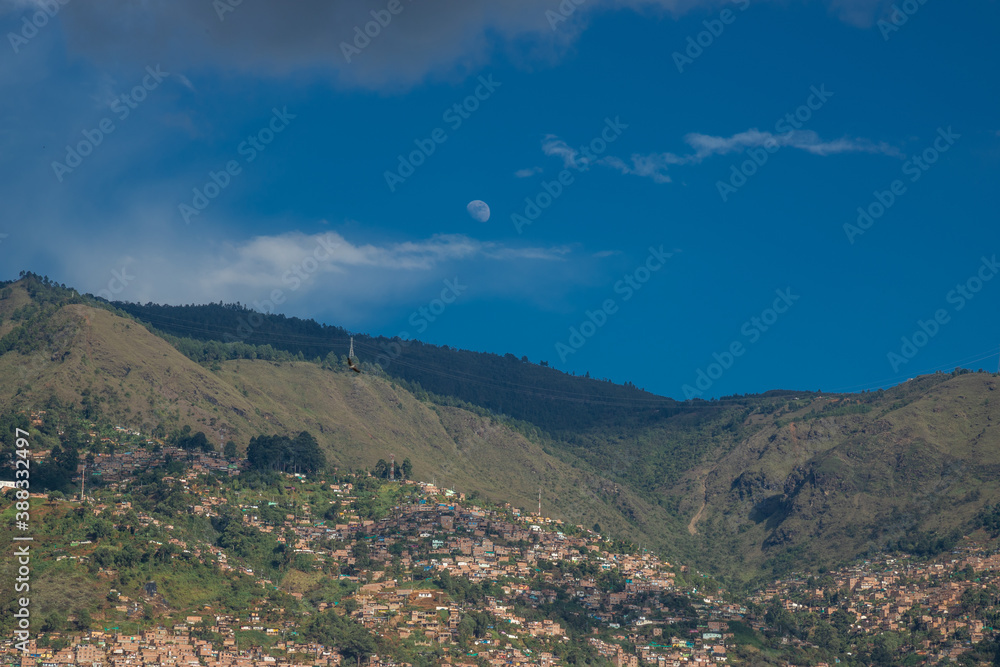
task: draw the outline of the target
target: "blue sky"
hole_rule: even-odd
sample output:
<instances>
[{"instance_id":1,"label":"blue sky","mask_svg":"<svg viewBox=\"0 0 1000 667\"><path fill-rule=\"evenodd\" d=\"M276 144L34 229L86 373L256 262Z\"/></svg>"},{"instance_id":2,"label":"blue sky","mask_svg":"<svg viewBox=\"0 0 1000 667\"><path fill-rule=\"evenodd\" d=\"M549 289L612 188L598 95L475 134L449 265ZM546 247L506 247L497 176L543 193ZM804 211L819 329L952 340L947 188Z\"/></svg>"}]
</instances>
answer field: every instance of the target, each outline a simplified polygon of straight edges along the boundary
<instances>
[{"instance_id":1,"label":"blue sky","mask_svg":"<svg viewBox=\"0 0 1000 667\"><path fill-rule=\"evenodd\" d=\"M262 3L192 0L165 2L0 0L0 202L0 276L31 270L84 291L126 300L177 303L237 301L300 316L374 334L405 335L456 347L528 356L569 372L626 381L665 395L709 397L782 388L832 391L876 388L939 369L998 365L996 184L1000 169L998 3L839 1L513 0L504 3L416 1ZM475 199L487 203L492 213L484 223L466 211Z\"/></svg>"}]
</instances>

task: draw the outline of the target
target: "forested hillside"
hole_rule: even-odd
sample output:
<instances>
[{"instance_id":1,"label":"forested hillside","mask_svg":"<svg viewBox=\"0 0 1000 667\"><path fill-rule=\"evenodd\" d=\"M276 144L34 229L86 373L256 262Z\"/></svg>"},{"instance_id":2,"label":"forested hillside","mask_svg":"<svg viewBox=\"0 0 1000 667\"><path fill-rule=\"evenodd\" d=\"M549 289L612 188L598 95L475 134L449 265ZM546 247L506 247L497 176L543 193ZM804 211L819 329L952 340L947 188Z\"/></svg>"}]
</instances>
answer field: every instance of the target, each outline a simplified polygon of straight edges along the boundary
<instances>
[{"instance_id":1,"label":"forested hillside","mask_svg":"<svg viewBox=\"0 0 1000 667\"><path fill-rule=\"evenodd\" d=\"M577 429L611 420L630 419L635 413L676 407L675 401L643 391L629 384L623 385L568 374L511 354L483 353L355 333L354 338L355 352L363 362L379 366L390 376L418 385L430 393L450 397L525 421L551 432ZM158 330L181 338L224 343L243 343L286 351L305 359L327 359L331 354L343 356L348 353L350 333L343 328L282 315L264 315L239 304L218 304L178 306L116 302L115 306ZM201 356L200 361L223 355L219 346L205 346L196 350L189 346L185 349Z\"/></svg>"}]
</instances>

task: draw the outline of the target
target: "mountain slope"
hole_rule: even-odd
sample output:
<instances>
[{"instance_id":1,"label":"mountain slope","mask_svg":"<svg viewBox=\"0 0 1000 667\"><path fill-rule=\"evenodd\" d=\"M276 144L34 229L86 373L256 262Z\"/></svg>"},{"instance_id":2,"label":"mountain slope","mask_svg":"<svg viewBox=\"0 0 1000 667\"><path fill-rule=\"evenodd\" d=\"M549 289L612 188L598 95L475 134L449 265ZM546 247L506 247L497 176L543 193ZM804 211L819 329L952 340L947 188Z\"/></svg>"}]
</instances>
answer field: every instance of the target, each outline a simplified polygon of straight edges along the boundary
<instances>
[{"instance_id":1,"label":"mountain slope","mask_svg":"<svg viewBox=\"0 0 1000 667\"><path fill-rule=\"evenodd\" d=\"M573 430L632 413L636 407L659 408L676 405L675 401L626 385L573 376L510 354L501 355L448 348L411 341L355 334L354 345L360 359L381 367L390 376L418 384L427 391L442 396L452 396L475 405L533 423L549 432ZM115 306L157 329L175 336L205 341L240 342L256 345L267 345L312 359L348 353L350 335L345 329L281 315L263 315L237 304L211 304L196 306L170 306L116 302Z\"/></svg>"},{"instance_id":2,"label":"mountain slope","mask_svg":"<svg viewBox=\"0 0 1000 667\"><path fill-rule=\"evenodd\" d=\"M356 375L335 358L322 363L254 358L289 359L262 349L203 342L198 364L178 349L192 350L193 341L162 338L122 312L67 290L53 289L31 278L0 288L0 412L43 405L53 396L87 414L99 414L125 425L168 432L184 425L206 432L214 444L232 439L242 447L257 434L312 431L334 465L367 469L390 454L413 461L415 477L534 509L541 488L544 514L589 526L599 522L605 530L740 582L794 569L823 569L874 549L899 548L925 553L943 549L987 504L1000 501L1000 437L996 430L996 375L968 372L925 376L884 391L841 396L782 391L713 401L647 403L636 389L576 378L514 359L517 371L491 386L491 376L475 376L479 403L471 405L460 397L434 395L377 371ZM513 377L537 380L539 411L521 413L535 420L518 421L482 408L510 397ZM426 373L461 377L449 371L473 353L433 347L437 365ZM552 398L572 385L597 388L594 400ZM625 394L638 400L614 402Z\"/></svg>"},{"instance_id":3,"label":"mountain slope","mask_svg":"<svg viewBox=\"0 0 1000 667\"><path fill-rule=\"evenodd\" d=\"M31 323L40 335L30 337L42 344L26 354L13 349L0 356L0 409L42 407L53 395L62 403L98 406L93 409L111 421L149 433L158 427L167 432L185 425L205 432L216 445L232 439L243 449L251 437L263 433L312 432L335 466L372 469L379 458L411 459L416 477L534 509L541 488L545 515L589 526L596 522L619 535L639 541L662 531L670 517L629 491L549 454L541 446L493 418L418 400L409 391L381 377L326 370L313 363L237 360L221 363L214 372L194 362L137 323L105 309L70 303ZM0 300L0 316L10 325L14 311L27 303L16 286L11 298ZM643 520L629 522L629 514Z\"/></svg>"},{"instance_id":4,"label":"mountain slope","mask_svg":"<svg viewBox=\"0 0 1000 667\"><path fill-rule=\"evenodd\" d=\"M953 377L946 375L924 377L888 392L871 404L869 413L829 416L803 414L787 416L750 437L700 476L705 488L705 505L696 528L703 543L723 546L750 570L769 560L771 565L821 566L865 552L901 546L917 550L947 547L947 537L963 530L984 505L1000 499L1000 431L992 425L1000 419L995 396L996 376L970 373Z\"/></svg>"}]
</instances>

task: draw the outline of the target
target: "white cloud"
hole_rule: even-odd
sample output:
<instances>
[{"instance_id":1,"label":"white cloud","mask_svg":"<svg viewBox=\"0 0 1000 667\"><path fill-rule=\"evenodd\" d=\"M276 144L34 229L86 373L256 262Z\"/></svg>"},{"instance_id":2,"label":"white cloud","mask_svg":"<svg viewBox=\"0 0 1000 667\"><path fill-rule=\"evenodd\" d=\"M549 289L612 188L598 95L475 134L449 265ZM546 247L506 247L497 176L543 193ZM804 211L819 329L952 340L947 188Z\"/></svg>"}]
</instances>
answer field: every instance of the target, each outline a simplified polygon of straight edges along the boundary
<instances>
[{"instance_id":1,"label":"white cloud","mask_svg":"<svg viewBox=\"0 0 1000 667\"><path fill-rule=\"evenodd\" d=\"M609 156L602 159L600 163L620 171L624 174L628 174L651 178L655 183L668 183L673 180L665 173L668 165L678 163L670 161L670 154L648 155L644 156L635 154L631 156L631 165L616 156Z\"/></svg>"},{"instance_id":2,"label":"white cloud","mask_svg":"<svg viewBox=\"0 0 1000 667\"><path fill-rule=\"evenodd\" d=\"M304 262L314 263L307 258L315 257L317 266L312 272L320 275L329 274L351 275L359 270L376 270L395 273L404 280L403 274L427 272L449 263L483 259L499 261L528 260L552 261L561 259L569 250L565 248L509 247L501 244L481 241L462 235L436 235L420 241L406 241L381 245L352 243L336 232L310 235L294 232L273 236L259 236L230 247L218 260L218 265L203 272L202 283L216 288L279 285L288 272Z\"/></svg>"},{"instance_id":3,"label":"white cloud","mask_svg":"<svg viewBox=\"0 0 1000 667\"><path fill-rule=\"evenodd\" d=\"M711 155L741 151L746 148L765 146L771 142L783 147L792 147L820 156L849 152L876 153L893 156L900 156L899 151L885 143L875 143L867 139L853 138L842 138L831 141L823 141L815 131L798 130L780 134L759 131L755 128L726 138L693 133L686 136L684 141L697 150L692 160L699 161Z\"/></svg>"},{"instance_id":4,"label":"white cloud","mask_svg":"<svg viewBox=\"0 0 1000 667\"><path fill-rule=\"evenodd\" d=\"M693 133L685 134L684 141L693 151L685 154L670 153L632 154L628 160L613 156L605 156L592 162L616 169L624 174L649 178L658 183L668 183L672 180L667 172L670 167L700 163L713 156L741 152L749 148L770 147L778 146L797 149L819 156L856 152L879 154L897 157L902 156L899 150L883 142L876 143L866 139L846 137L830 141L823 141L815 131L798 130L780 134L764 132L754 128L727 137ZM591 161L555 135L546 135L542 145L544 155L560 158L565 166L579 169L588 165Z\"/></svg>"},{"instance_id":5,"label":"white cloud","mask_svg":"<svg viewBox=\"0 0 1000 667\"><path fill-rule=\"evenodd\" d=\"M114 271L130 276L125 288L112 294L114 299L175 304L239 301L251 305L269 298L278 289L286 301L279 310L290 315L325 316L348 327L371 324L436 292L443 280L457 277L475 287L476 297L522 300L543 299L573 286L581 270L568 247L512 246L459 235L435 235L425 239L375 243L349 239L337 232L315 233L290 232L272 235L262 235L221 244L192 245L187 237L162 238L156 243L138 242L135 236L116 238L99 243L81 240L65 250L59 280L95 294L107 288Z\"/></svg>"},{"instance_id":6,"label":"white cloud","mask_svg":"<svg viewBox=\"0 0 1000 667\"><path fill-rule=\"evenodd\" d=\"M518 178L528 178L534 175L543 171L540 166L535 166L535 167L520 169L514 172L514 176Z\"/></svg>"},{"instance_id":7,"label":"white cloud","mask_svg":"<svg viewBox=\"0 0 1000 667\"><path fill-rule=\"evenodd\" d=\"M578 151L570 146L563 140L554 135L550 134L544 137L542 145L544 155L557 157L562 160L565 168L573 168L579 170L584 168L590 164L592 160L586 156L581 156Z\"/></svg>"}]
</instances>

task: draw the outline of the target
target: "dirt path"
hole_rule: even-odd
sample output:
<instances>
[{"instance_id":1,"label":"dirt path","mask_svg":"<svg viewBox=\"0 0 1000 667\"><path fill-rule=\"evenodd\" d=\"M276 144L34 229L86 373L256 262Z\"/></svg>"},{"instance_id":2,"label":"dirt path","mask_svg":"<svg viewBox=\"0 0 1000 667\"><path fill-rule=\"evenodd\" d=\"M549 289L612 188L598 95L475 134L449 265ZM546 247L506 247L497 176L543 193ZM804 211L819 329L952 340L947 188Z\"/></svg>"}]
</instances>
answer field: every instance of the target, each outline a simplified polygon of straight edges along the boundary
<instances>
[{"instance_id":1,"label":"dirt path","mask_svg":"<svg viewBox=\"0 0 1000 667\"><path fill-rule=\"evenodd\" d=\"M696 525L703 513L707 505L706 478L702 478L701 483L702 502L701 506L694 517L692 518L687 527L688 532L692 535L698 535Z\"/></svg>"}]
</instances>

